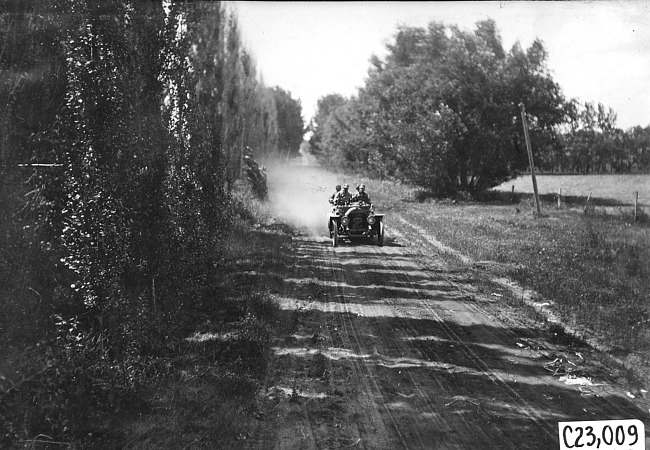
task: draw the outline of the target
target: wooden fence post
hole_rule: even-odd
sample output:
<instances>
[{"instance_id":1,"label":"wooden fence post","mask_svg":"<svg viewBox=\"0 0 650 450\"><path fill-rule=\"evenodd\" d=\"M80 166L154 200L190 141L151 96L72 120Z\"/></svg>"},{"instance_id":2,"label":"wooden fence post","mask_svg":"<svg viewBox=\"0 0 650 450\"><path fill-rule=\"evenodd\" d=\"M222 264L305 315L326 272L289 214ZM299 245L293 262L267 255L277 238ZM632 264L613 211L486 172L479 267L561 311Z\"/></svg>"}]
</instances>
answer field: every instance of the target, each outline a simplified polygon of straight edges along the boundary
<instances>
[{"instance_id":1,"label":"wooden fence post","mask_svg":"<svg viewBox=\"0 0 650 450\"><path fill-rule=\"evenodd\" d=\"M637 190L635 194L634 207L634 222L636 222L637 221L638 207L639 192Z\"/></svg>"},{"instance_id":2,"label":"wooden fence post","mask_svg":"<svg viewBox=\"0 0 650 450\"><path fill-rule=\"evenodd\" d=\"M587 214L588 209L589 205L590 207L589 202L591 198L592 193L591 191L587 199L583 212L583 214Z\"/></svg>"},{"instance_id":3,"label":"wooden fence post","mask_svg":"<svg viewBox=\"0 0 650 450\"><path fill-rule=\"evenodd\" d=\"M557 201L557 208L560 209L562 204L562 189L560 186Z\"/></svg>"}]
</instances>

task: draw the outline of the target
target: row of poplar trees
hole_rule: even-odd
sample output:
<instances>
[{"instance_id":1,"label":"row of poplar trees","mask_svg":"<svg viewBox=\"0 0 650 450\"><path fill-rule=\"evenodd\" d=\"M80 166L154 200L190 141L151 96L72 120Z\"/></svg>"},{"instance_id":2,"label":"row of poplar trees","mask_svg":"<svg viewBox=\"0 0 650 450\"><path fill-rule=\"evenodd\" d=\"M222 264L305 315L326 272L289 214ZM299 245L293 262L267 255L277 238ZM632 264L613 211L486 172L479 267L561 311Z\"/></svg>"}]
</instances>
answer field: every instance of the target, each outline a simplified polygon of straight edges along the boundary
<instances>
[{"instance_id":1,"label":"row of poplar trees","mask_svg":"<svg viewBox=\"0 0 650 450\"><path fill-rule=\"evenodd\" d=\"M35 1L3 2L0 12L0 69L2 73L0 89L0 160L2 175L0 196L5 230L11 230L10 220L22 220L21 232L57 254L56 260L71 270L71 284L87 306L122 298L128 290L124 284L128 279L162 283L176 277L169 264L179 255L193 261L193 252L206 248L227 228L231 184L239 178L245 153L259 158L297 154L302 138L301 105L281 88L268 88L258 81L254 62L241 43L236 17L218 2L150 2L65 0ZM26 223L25 211L31 210L33 223ZM4 236L4 247L17 241Z\"/></svg>"},{"instance_id":2,"label":"row of poplar trees","mask_svg":"<svg viewBox=\"0 0 650 450\"><path fill-rule=\"evenodd\" d=\"M219 262L219 246L235 215L231 191L242 170L242 158L250 153L259 159L298 153L303 129L300 104L281 88L266 88L257 75L253 57L243 48L235 14L219 2L184 2L96 0L19 0L0 2L0 279L0 337L14 340L43 338L55 315L68 356L101 341L94 358L107 361L96 376L127 387L147 368L139 357L143 350L141 337L155 318L166 317L170 320L192 302L203 301L217 290L214 271Z\"/></svg>"},{"instance_id":3,"label":"row of poplar trees","mask_svg":"<svg viewBox=\"0 0 650 450\"><path fill-rule=\"evenodd\" d=\"M528 168L528 161L519 104L525 105L532 144L537 156L536 163L546 170L580 172L650 170L650 128L636 128L628 132L630 139L623 139L624 132L615 129L616 114L602 106L566 99L546 64L547 54L542 42L536 39L526 50L517 42L508 52L504 48L495 21L479 21L471 32L432 21L427 28L400 27L391 42L383 59L373 56L364 86L351 98L330 94L320 99L311 127L310 150L326 165L404 180L420 186L437 195L447 195L462 191L475 194L500 184Z\"/></svg>"}]
</instances>

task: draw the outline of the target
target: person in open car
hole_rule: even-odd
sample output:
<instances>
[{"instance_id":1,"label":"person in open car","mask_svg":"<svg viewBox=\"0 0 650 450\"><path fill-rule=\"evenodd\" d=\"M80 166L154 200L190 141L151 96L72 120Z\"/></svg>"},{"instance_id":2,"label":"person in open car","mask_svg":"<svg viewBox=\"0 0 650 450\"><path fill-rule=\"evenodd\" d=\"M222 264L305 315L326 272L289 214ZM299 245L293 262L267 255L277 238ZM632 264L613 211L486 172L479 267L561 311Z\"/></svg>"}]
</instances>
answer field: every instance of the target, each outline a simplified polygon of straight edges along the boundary
<instances>
[{"instance_id":1,"label":"person in open car","mask_svg":"<svg viewBox=\"0 0 650 450\"><path fill-rule=\"evenodd\" d=\"M364 184L360 184L358 187L357 191L352 198L353 203L354 202L361 202L369 204L371 204L370 196L366 193Z\"/></svg>"},{"instance_id":2,"label":"person in open car","mask_svg":"<svg viewBox=\"0 0 650 450\"><path fill-rule=\"evenodd\" d=\"M330 204L334 204L334 200L336 196L341 190L341 185L339 184L338 183L335 187L335 192L332 193L329 198L329 202Z\"/></svg>"},{"instance_id":3,"label":"person in open car","mask_svg":"<svg viewBox=\"0 0 650 450\"><path fill-rule=\"evenodd\" d=\"M352 196L349 191L349 185L345 183L342 187L342 190L337 193L334 198L334 204L337 205L344 205L349 204L352 198Z\"/></svg>"}]
</instances>

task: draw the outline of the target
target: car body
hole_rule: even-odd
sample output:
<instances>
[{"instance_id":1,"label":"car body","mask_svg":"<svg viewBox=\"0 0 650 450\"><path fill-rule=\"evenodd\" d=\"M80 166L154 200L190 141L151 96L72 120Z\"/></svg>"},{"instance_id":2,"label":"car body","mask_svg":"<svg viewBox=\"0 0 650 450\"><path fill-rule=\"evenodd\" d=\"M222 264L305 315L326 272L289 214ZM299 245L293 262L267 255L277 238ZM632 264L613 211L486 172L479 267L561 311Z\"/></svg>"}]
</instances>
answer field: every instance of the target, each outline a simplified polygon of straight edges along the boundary
<instances>
[{"instance_id":1,"label":"car body","mask_svg":"<svg viewBox=\"0 0 650 450\"><path fill-rule=\"evenodd\" d=\"M328 213L328 227L332 241L334 247L338 246L340 240L345 238L350 239L358 238L372 239L376 238L379 246L383 246L384 236L384 214L375 214L371 204L360 202L353 202L345 205L334 205L331 212Z\"/></svg>"}]
</instances>

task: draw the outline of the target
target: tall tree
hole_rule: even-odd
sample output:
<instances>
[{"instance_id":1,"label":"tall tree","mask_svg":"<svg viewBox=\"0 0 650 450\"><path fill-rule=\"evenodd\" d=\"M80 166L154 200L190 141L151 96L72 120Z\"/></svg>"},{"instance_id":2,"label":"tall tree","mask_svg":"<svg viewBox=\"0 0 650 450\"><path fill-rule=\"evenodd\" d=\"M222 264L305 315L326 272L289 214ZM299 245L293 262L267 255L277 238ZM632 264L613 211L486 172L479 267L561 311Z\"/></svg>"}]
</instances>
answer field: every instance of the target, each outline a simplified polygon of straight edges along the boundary
<instances>
[{"instance_id":1,"label":"tall tree","mask_svg":"<svg viewBox=\"0 0 650 450\"><path fill-rule=\"evenodd\" d=\"M277 113L278 135L278 151L286 158L298 155L303 138L304 126L302 115L302 107L299 100L294 99L290 93L279 87L274 87L273 91Z\"/></svg>"},{"instance_id":2,"label":"tall tree","mask_svg":"<svg viewBox=\"0 0 650 450\"><path fill-rule=\"evenodd\" d=\"M323 160L327 158L328 148L322 144L324 131L327 129L327 123L331 115L335 113L338 108L346 105L347 101L344 97L339 94L333 93L320 98L317 103L316 113L309 125L308 130L312 133L309 139L310 149L311 152Z\"/></svg>"},{"instance_id":3,"label":"tall tree","mask_svg":"<svg viewBox=\"0 0 650 450\"><path fill-rule=\"evenodd\" d=\"M474 32L465 32L454 26L448 27L434 22L426 29L403 27L399 29L384 61L373 57L366 83L350 107L349 133L355 135L357 149L327 148L327 152L366 153L374 156L357 158L360 168L412 181L440 194L461 190L479 192L513 177L526 166L518 104L523 101L530 116L531 134L536 141L552 142L554 126L561 122L563 98L559 87L552 79L545 65L546 53L541 42L537 41L525 52L518 43L507 54L503 49L496 25L492 20L478 22Z\"/></svg>"}]
</instances>

